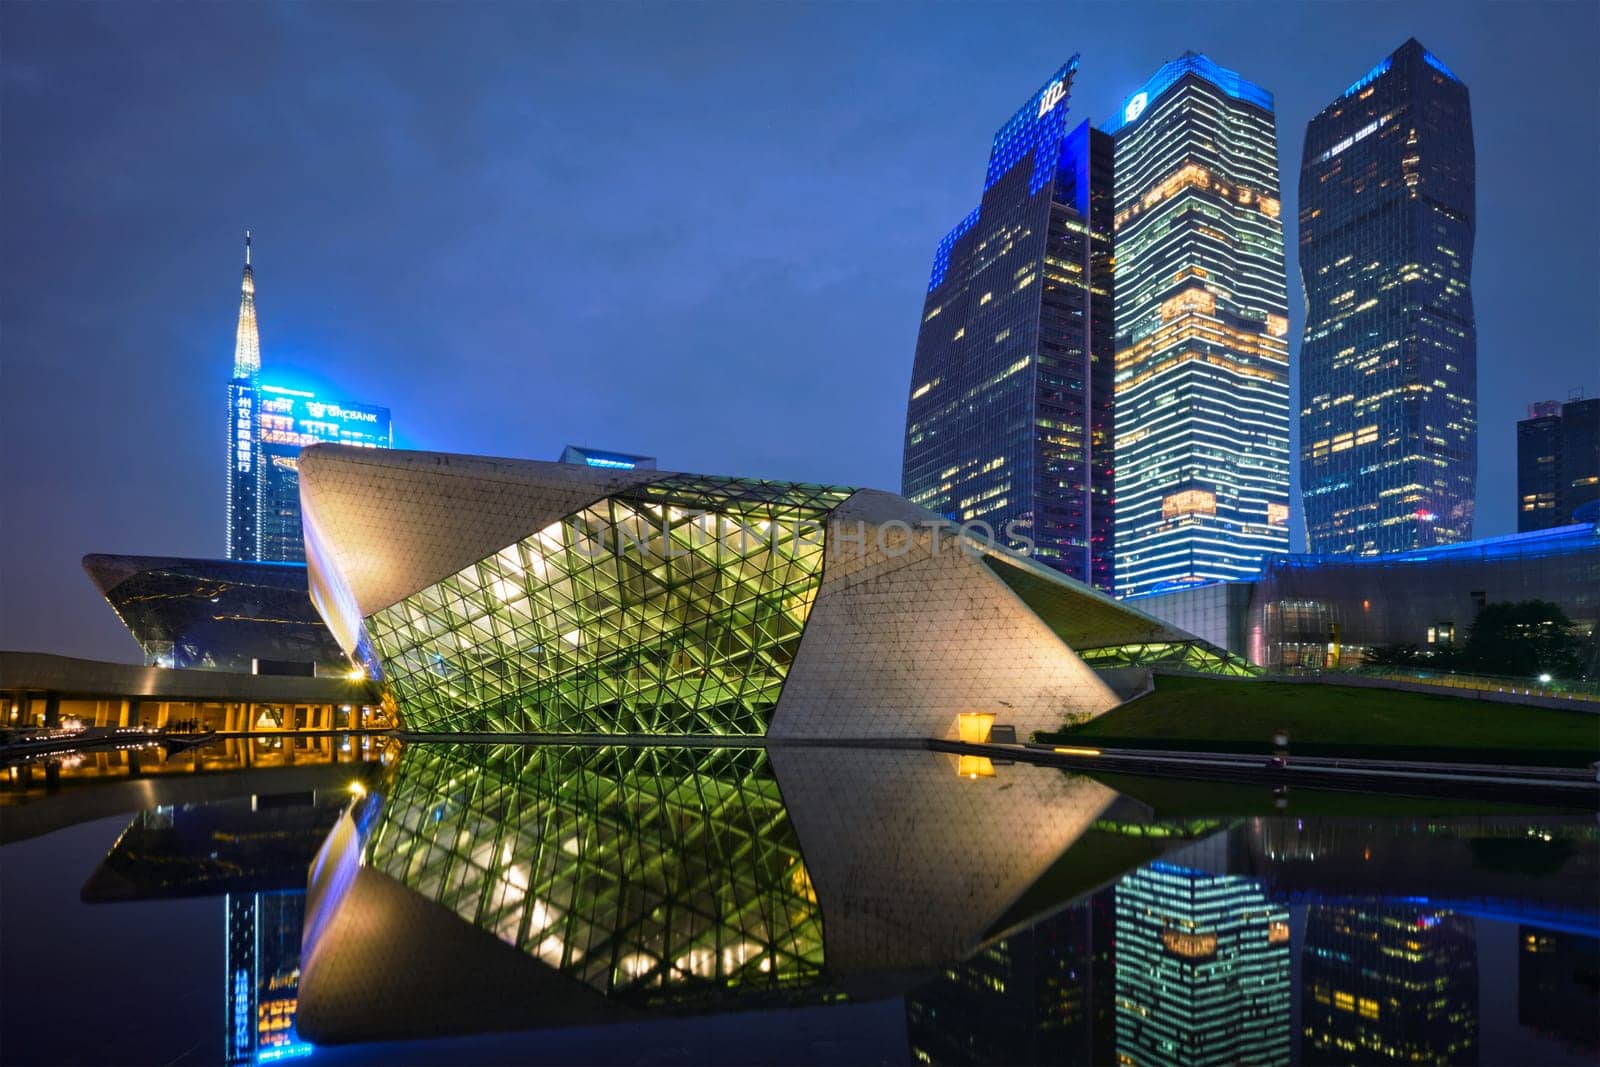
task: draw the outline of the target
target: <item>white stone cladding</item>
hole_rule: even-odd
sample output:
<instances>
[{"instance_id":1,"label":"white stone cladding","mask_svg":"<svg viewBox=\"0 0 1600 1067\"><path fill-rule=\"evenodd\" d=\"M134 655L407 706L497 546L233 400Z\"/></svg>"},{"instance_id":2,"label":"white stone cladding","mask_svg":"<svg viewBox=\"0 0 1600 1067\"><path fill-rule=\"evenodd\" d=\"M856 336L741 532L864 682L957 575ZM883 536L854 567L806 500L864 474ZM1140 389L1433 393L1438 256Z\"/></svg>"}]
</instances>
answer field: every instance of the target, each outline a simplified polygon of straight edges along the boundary
<instances>
[{"instance_id":1,"label":"white stone cladding","mask_svg":"<svg viewBox=\"0 0 1600 1067\"><path fill-rule=\"evenodd\" d=\"M1019 740L1036 730L1058 730L1070 713L1098 715L1119 704L1119 698L979 557L956 544L956 527L943 523L935 550L934 516L889 493L862 490L832 513L823 581L767 735L772 738L950 737L960 712L994 712L998 724L1015 725ZM907 532L889 521L905 522L918 532L903 553Z\"/></svg>"},{"instance_id":2,"label":"white stone cladding","mask_svg":"<svg viewBox=\"0 0 1600 1067\"><path fill-rule=\"evenodd\" d=\"M894 751L808 746L773 746L768 753L822 908L826 963L830 970L841 975L940 966L973 953L1005 912L1118 796L1114 790L1088 778L1032 766L999 766L993 778L966 779L957 774L955 757L921 751Z\"/></svg>"},{"instance_id":3,"label":"white stone cladding","mask_svg":"<svg viewBox=\"0 0 1600 1067\"><path fill-rule=\"evenodd\" d=\"M304 449L299 460L302 509L323 545L320 558L307 560L312 569L336 568L363 618L612 493L670 476L669 472L596 469L569 464L318 444Z\"/></svg>"}]
</instances>

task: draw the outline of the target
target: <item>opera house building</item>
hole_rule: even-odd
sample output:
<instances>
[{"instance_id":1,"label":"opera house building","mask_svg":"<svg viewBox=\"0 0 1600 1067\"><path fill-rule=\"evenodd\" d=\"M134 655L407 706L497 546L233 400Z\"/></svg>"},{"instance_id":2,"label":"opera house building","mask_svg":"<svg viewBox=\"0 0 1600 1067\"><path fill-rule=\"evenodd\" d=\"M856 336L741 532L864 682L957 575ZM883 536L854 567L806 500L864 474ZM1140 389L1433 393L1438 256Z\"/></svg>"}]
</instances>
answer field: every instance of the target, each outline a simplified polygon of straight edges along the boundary
<instances>
[{"instance_id":1,"label":"opera house building","mask_svg":"<svg viewBox=\"0 0 1600 1067\"><path fill-rule=\"evenodd\" d=\"M1095 716L1115 707L1123 668L1160 663L1231 674L1249 670L1236 658L884 491L443 454L316 445L302 453L300 477L311 598L342 650L393 696L403 729L416 733L864 739L954 736L962 714L1026 735Z\"/></svg>"}]
</instances>

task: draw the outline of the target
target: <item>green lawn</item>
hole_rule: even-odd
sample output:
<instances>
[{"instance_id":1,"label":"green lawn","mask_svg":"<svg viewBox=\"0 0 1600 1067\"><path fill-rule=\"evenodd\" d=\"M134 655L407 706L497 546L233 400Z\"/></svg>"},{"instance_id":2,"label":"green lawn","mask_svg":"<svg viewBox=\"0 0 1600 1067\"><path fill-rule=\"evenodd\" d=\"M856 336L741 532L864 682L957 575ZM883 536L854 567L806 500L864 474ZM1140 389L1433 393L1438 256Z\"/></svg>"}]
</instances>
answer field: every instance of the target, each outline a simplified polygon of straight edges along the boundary
<instances>
[{"instance_id":1,"label":"green lawn","mask_svg":"<svg viewBox=\"0 0 1600 1067\"><path fill-rule=\"evenodd\" d=\"M1489 703L1465 698L1379 689L1264 681L1158 676L1155 691L1086 724L1041 739L1119 747L1198 748L1225 751L1270 751L1273 733L1288 730L1291 753L1562 765L1580 765L1600 757L1600 714Z\"/></svg>"},{"instance_id":2,"label":"green lawn","mask_svg":"<svg viewBox=\"0 0 1600 1067\"><path fill-rule=\"evenodd\" d=\"M1382 793L1341 791L1294 786L1284 798L1283 808L1269 786L1215 781L1198 781L1095 771L1088 776L1152 808L1157 819L1194 818L1233 818L1249 816L1324 816L1398 818L1547 814L1559 810L1550 807L1448 797L1402 796ZM1574 812L1591 809L1573 808Z\"/></svg>"}]
</instances>

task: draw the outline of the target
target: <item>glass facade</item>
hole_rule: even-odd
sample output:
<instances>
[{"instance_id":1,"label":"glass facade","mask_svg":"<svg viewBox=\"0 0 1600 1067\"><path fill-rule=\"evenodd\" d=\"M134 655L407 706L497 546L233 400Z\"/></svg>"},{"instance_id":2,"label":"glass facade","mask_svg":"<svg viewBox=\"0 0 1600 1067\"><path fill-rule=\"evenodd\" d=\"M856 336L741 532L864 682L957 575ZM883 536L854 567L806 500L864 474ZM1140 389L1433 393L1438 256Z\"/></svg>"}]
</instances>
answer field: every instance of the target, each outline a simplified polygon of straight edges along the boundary
<instances>
[{"instance_id":1,"label":"glass facade","mask_svg":"<svg viewBox=\"0 0 1600 1067\"><path fill-rule=\"evenodd\" d=\"M1380 645L1413 644L1423 648L1464 643L1479 610L1490 603L1541 599L1557 604L1585 635L1600 627L1600 534L1592 527L1571 527L1358 561L1339 557L1291 556L1273 564L1259 581L1249 609L1250 660L1272 669L1317 668L1360 665L1366 650Z\"/></svg>"},{"instance_id":2,"label":"glass facade","mask_svg":"<svg viewBox=\"0 0 1600 1067\"><path fill-rule=\"evenodd\" d=\"M1107 131L1115 137L1115 220L1116 592L1125 597L1188 583L1245 577L1258 571L1264 557L1288 551L1289 435L1288 313L1274 110L1271 94L1201 55L1188 53L1168 64L1127 100Z\"/></svg>"},{"instance_id":3,"label":"glass facade","mask_svg":"<svg viewBox=\"0 0 1600 1067\"><path fill-rule=\"evenodd\" d=\"M286 564L90 554L82 560L86 572L141 647L148 665L185 669L219 670L249 673L268 661L274 666L260 673L346 674L350 664L310 601L306 567Z\"/></svg>"},{"instance_id":4,"label":"glass facade","mask_svg":"<svg viewBox=\"0 0 1600 1067\"><path fill-rule=\"evenodd\" d=\"M409 728L427 731L764 735L821 581L826 515L853 491L843 488L678 475L645 484L599 501L368 617L365 626Z\"/></svg>"},{"instance_id":5,"label":"glass facade","mask_svg":"<svg viewBox=\"0 0 1600 1067\"><path fill-rule=\"evenodd\" d=\"M389 412L387 408L322 400L310 392L263 383L249 231L245 243L245 260L232 375L228 388L227 559L244 561L305 562L299 498L298 455L303 446L323 442L385 448L393 446Z\"/></svg>"},{"instance_id":6,"label":"glass facade","mask_svg":"<svg viewBox=\"0 0 1600 1067\"><path fill-rule=\"evenodd\" d=\"M1375 900L1351 906L1313 905L1308 910L1302 956L1301 1013L1303 1032L1299 1061L1305 1064L1392 1063L1477 1064L1478 994L1477 942L1473 919L1443 911Z\"/></svg>"},{"instance_id":7,"label":"glass facade","mask_svg":"<svg viewBox=\"0 0 1600 1067\"><path fill-rule=\"evenodd\" d=\"M311 392L270 384L257 383L257 438L259 450L259 552L255 558L276 562L305 562L300 503L298 464L300 450L312 444L327 443L386 449L392 446L391 418L388 408L320 399Z\"/></svg>"},{"instance_id":8,"label":"glass facade","mask_svg":"<svg viewBox=\"0 0 1600 1067\"><path fill-rule=\"evenodd\" d=\"M245 256L232 376L228 388L228 454L226 488L226 527L227 555L229 559L250 560L259 558L258 485L258 458L255 438L257 379L260 367L259 338L255 312L253 272L250 263L250 235L246 231Z\"/></svg>"},{"instance_id":9,"label":"glass facade","mask_svg":"<svg viewBox=\"0 0 1600 1067\"><path fill-rule=\"evenodd\" d=\"M1269 670L1360 666L1367 650L1376 646L1413 644L1422 647L1464 643L1477 614L1486 604L1537 599L1557 604L1575 624L1580 635L1591 635L1600 629L1600 532L1592 525L1573 526L1372 558L1295 554L1273 559L1257 580L1158 594L1138 600L1134 607L1207 638Z\"/></svg>"},{"instance_id":10,"label":"glass facade","mask_svg":"<svg viewBox=\"0 0 1600 1067\"><path fill-rule=\"evenodd\" d=\"M559 462L604 469L631 470L657 470L657 461L655 457L602 450L580 446L567 445L559 458Z\"/></svg>"},{"instance_id":11,"label":"glass facade","mask_svg":"<svg viewBox=\"0 0 1600 1067\"><path fill-rule=\"evenodd\" d=\"M906 994L906 1022L912 1062L943 1064L1115 1064L1113 1015L1114 917L1111 890L1103 890L1087 902L1073 905L986 947L971 958L948 966L942 975Z\"/></svg>"},{"instance_id":12,"label":"glass facade","mask_svg":"<svg viewBox=\"0 0 1600 1067\"><path fill-rule=\"evenodd\" d=\"M937 249L916 348L907 414L901 490L910 500L959 523L986 523L998 540L1071 577L1110 593L1113 584L1112 207L1113 161L1110 138L1086 124L1068 125L1068 97L1078 61L1074 56L994 136L981 205L946 236Z\"/></svg>"},{"instance_id":13,"label":"glass facade","mask_svg":"<svg viewBox=\"0 0 1600 1067\"><path fill-rule=\"evenodd\" d=\"M1517 504L1519 532L1542 530L1573 522L1579 509L1600 499L1600 398L1573 400L1561 405L1551 400L1533 405L1528 418L1517 423Z\"/></svg>"},{"instance_id":14,"label":"glass facade","mask_svg":"<svg viewBox=\"0 0 1600 1067\"><path fill-rule=\"evenodd\" d=\"M366 864L596 992L639 1007L672 1006L697 995L780 991L817 980L824 964L823 916L765 749L550 746L503 746L482 753L468 746L406 745L380 819L368 839Z\"/></svg>"},{"instance_id":15,"label":"glass facade","mask_svg":"<svg viewBox=\"0 0 1600 1067\"><path fill-rule=\"evenodd\" d=\"M1309 549L1316 553L1371 555L1466 541L1472 537L1476 480L1476 330L1470 286L1475 218L1474 148L1467 87L1417 41L1409 40L1309 122L1300 176L1299 261L1308 305L1301 360L1300 465Z\"/></svg>"},{"instance_id":16,"label":"glass facade","mask_svg":"<svg viewBox=\"0 0 1600 1067\"><path fill-rule=\"evenodd\" d=\"M1211 873L1158 861L1122 879L1115 888L1116 932L1117 1063L1195 1067L1241 1063L1286 1065L1291 1062L1291 971L1289 909L1269 899L1260 883L1242 876Z\"/></svg>"}]
</instances>

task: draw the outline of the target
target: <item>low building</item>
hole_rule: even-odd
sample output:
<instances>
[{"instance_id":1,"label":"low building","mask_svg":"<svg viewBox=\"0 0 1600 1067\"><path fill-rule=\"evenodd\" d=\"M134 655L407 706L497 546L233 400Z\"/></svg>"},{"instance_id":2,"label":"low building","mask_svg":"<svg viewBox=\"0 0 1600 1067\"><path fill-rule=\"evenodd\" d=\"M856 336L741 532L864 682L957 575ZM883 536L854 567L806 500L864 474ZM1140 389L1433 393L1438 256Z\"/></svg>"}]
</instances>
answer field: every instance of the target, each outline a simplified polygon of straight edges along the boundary
<instances>
[{"instance_id":1,"label":"low building","mask_svg":"<svg viewBox=\"0 0 1600 1067\"><path fill-rule=\"evenodd\" d=\"M655 457L602 450L580 446L567 445L559 458L560 463L580 465L603 469L640 470L657 470L657 461Z\"/></svg>"},{"instance_id":2,"label":"low building","mask_svg":"<svg viewBox=\"0 0 1600 1067\"><path fill-rule=\"evenodd\" d=\"M90 554L82 560L85 571L141 647L147 666L270 674L347 675L352 668L310 601L305 564L124 555Z\"/></svg>"},{"instance_id":3,"label":"low building","mask_svg":"<svg viewBox=\"0 0 1600 1067\"><path fill-rule=\"evenodd\" d=\"M1132 606L1273 671L1359 665L1368 650L1382 645L1414 644L1420 647L1463 643L1479 610L1489 603L1538 599L1555 603L1587 634L1600 627L1600 526L1577 525L1368 558L1296 554L1270 559L1258 579L1194 587L1133 599Z\"/></svg>"},{"instance_id":4,"label":"low building","mask_svg":"<svg viewBox=\"0 0 1600 1067\"><path fill-rule=\"evenodd\" d=\"M1243 666L1180 630L1022 557L965 535L962 528L889 493L840 487L441 454L314 446L301 457L301 485L312 598L343 649L388 686L407 728L419 731L824 737L946 736L967 712L1025 734L1100 715L1120 701L1096 670L1162 657L1224 669Z\"/></svg>"}]
</instances>

